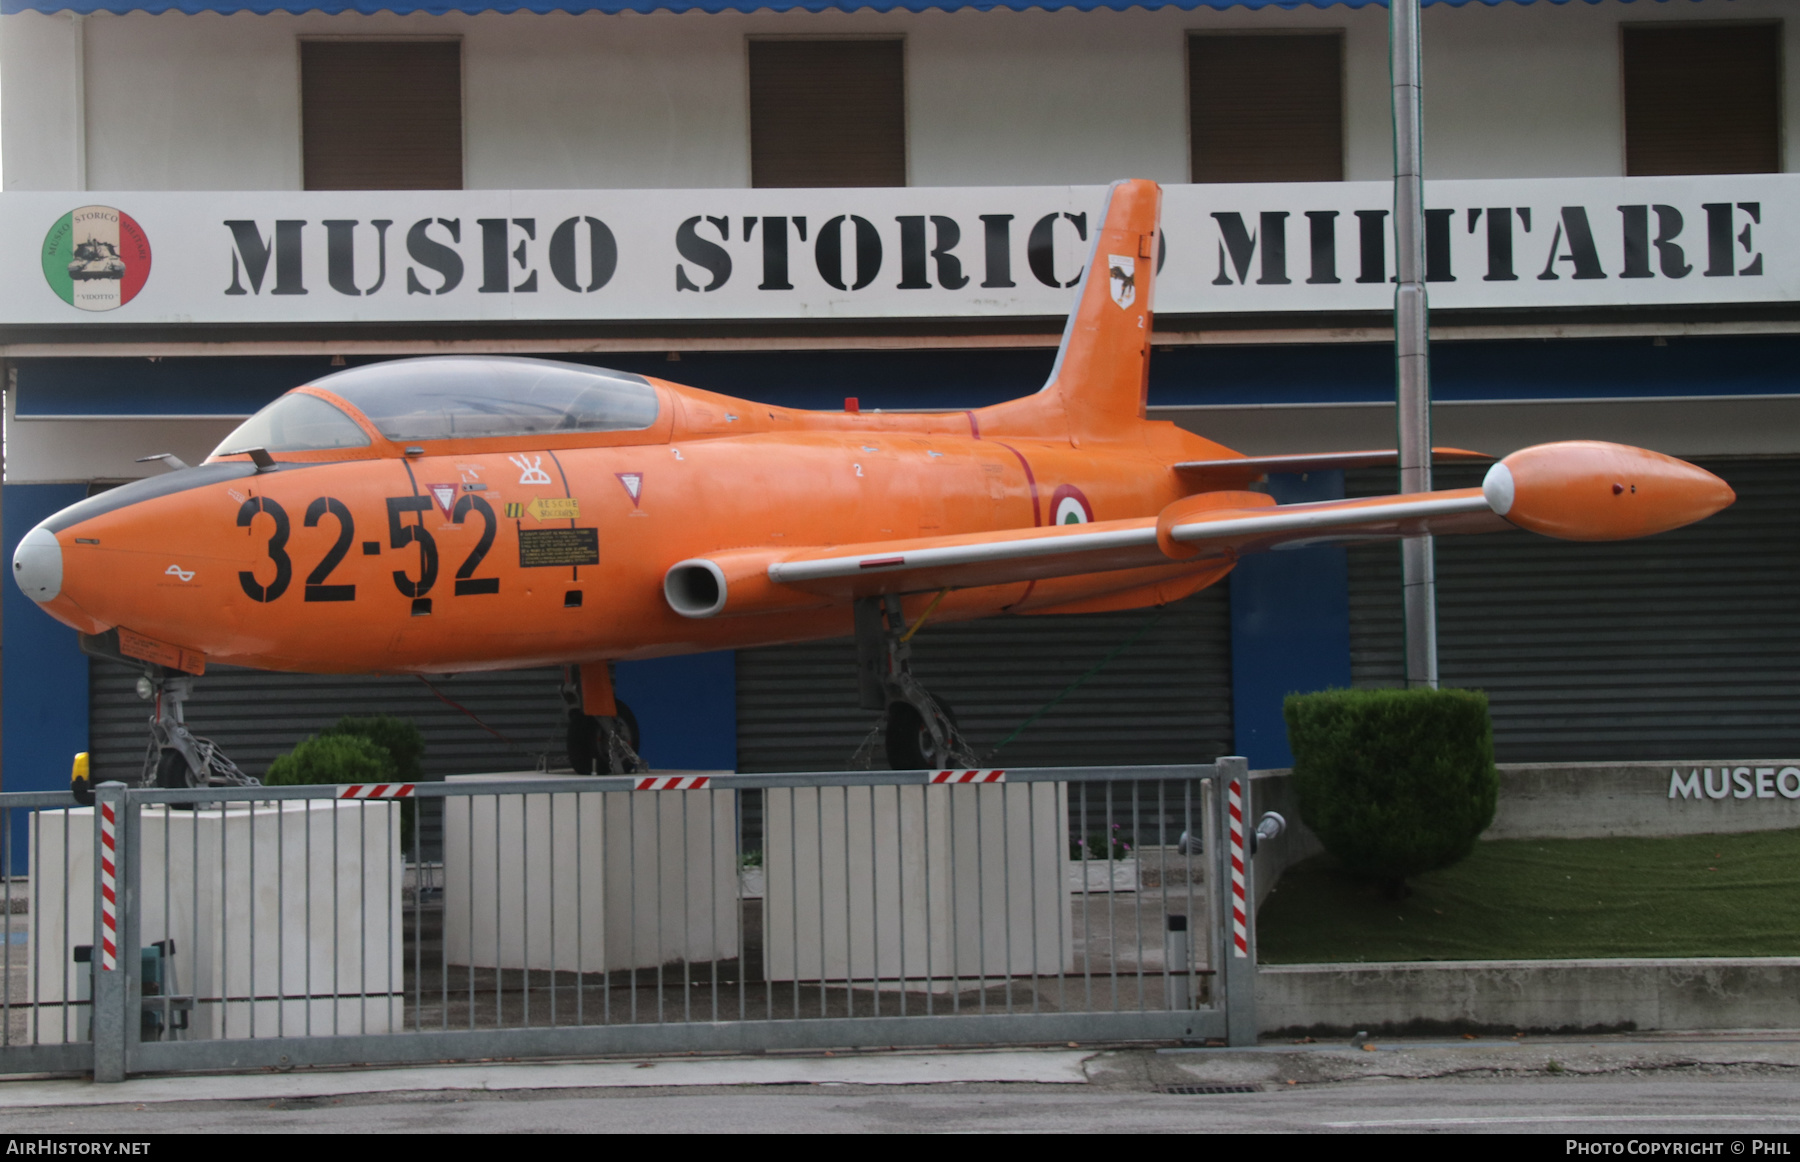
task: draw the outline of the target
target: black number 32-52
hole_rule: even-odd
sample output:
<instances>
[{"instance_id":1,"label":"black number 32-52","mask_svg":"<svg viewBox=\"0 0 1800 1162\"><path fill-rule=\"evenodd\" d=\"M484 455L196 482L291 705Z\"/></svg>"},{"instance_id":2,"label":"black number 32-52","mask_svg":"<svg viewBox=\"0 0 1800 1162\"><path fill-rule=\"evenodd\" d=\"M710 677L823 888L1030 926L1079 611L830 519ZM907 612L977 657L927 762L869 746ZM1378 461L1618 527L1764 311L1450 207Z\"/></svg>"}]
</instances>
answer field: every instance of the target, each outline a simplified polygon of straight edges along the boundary
<instances>
[{"instance_id":1,"label":"black number 32-52","mask_svg":"<svg viewBox=\"0 0 1800 1162\"><path fill-rule=\"evenodd\" d=\"M354 521L347 507L336 498L320 497L311 502L306 511L303 522L305 527L316 527L327 513L337 519L339 530L338 538L306 579L303 599L308 602L342 602L355 600L355 586L351 584L325 584L331 573L342 561L347 554L354 538Z\"/></svg>"},{"instance_id":2,"label":"black number 32-52","mask_svg":"<svg viewBox=\"0 0 1800 1162\"><path fill-rule=\"evenodd\" d=\"M292 579L292 562L285 549L290 535L290 521L284 509L275 501L266 497L252 497L245 500L239 508L236 520L237 527L250 529L258 513L266 514L273 520L274 528L267 545L267 552L275 567L275 577L266 587L260 583L252 571L240 571L239 579L244 592L253 600L264 603L274 601L286 591Z\"/></svg>"},{"instance_id":3,"label":"black number 32-52","mask_svg":"<svg viewBox=\"0 0 1800 1162\"><path fill-rule=\"evenodd\" d=\"M439 558L437 542L423 521L434 505L430 498L418 495L386 498L390 548L398 550L417 544L419 552L417 579L404 570L394 570L392 578L401 595L415 599L427 596L438 578ZM275 573L268 585L259 581L255 570L240 570L239 581L246 595L260 603L274 602L288 590L293 578L294 564L287 550L291 532L290 519L280 503L267 497L252 497L241 502L235 524L254 535L256 518L265 514L273 524L265 549ZM355 540L355 521L346 504L333 497L318 497L307 506L303 521L304 528L318 528L327 516L335 520L338 536L306 578L303 590L305 602L348 602L356 600L355 584L330 584L331 573L342 564ZM461 526L470 512L482 519L482 533L457 571L454 592L459 596L499 593L499 579L474 576L494 544L498 524L493 508L480 496L463 495L452 509L451 522ZM413 523L402 521L406 513L417 514Z\"/></svg>"},{"instance_id":4,"label":"black number 32-52","mask_svg":"<svg viewBox=\"0 0 1800 1162\"><path fill-rule=\"evenodd\" d=\"M402 570L395 570L392 575L397 588L402 595L415 599L427 596L436 581L438 570L438 554L435 539L423 525L423 514L431 510L433 502L428 496L386 497L391 549L400 549L417 542L420 552L420 576L415 580ZM402 515L408 512L420 514L414 524L402 524Z\"/></svg>"},{"instance_id":5,"label":"black number 32-52","mask_svg":"<svg viewBox=\"0 0 1800 1162\"><path fill-rule=\"evenodd\" d=\"M483 531L477 543L457 571L454 592L457 596L499 593L499 578L475 578L474 573L492 547L496 534L497 523L494 511L485 499L473 494L465 494L457 501L452 513L452 521L460 525L471 510L479 513L484 523Z\"/></svg>"}]
</instances>

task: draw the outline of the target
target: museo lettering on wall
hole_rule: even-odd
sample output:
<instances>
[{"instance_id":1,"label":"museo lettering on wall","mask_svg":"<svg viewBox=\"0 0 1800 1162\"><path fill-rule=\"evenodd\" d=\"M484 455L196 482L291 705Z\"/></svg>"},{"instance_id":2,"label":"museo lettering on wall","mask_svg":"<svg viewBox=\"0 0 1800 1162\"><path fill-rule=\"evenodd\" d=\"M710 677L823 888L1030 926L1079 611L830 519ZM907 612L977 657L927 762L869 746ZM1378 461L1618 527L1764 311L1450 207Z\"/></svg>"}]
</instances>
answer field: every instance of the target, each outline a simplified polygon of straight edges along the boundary
<instances>
[{"instance_id":1,"label":"museo lettering on wall","mask_svg":"<svg viewBox=\"0 0 1800 1162\"><path fill-rule=\"evenodd\" d=\"M712 190L8 193L0 196L0 318L13 325L840 319L1060 316L1090 256L1106 187ZM1800 298L1800 175L1427 182L1428 290L1437 309L1752 303ZM1373 182L1165 186L1155 309L1167 315L1388 310L1392 307L1393 225L1390 184Z\"/></svg>"}]
</instances>

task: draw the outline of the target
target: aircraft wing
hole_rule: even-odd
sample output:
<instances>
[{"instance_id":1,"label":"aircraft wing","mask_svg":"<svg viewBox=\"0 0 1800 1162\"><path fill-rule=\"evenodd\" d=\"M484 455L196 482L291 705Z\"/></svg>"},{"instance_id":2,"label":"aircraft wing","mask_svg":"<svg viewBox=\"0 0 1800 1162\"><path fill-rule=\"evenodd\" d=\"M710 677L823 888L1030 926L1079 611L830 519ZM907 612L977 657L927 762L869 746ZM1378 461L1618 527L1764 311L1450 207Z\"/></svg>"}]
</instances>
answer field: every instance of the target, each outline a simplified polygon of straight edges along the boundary
<instances>
[{"instance_id":1,"label":"aircraft wing","mask_svg":"<svg viewBox=\"0 0 1800 1162\"><path fill-rule=\"evenodd\" d=\"M1183 515L1060 526L997 533L890 541L801 552L767 566L770 582L838 597L979 586L1232 557L1243 553L1328 541L1358 541L1459 532L1501 531L1515 527L1493 512L1478 488L1457 491L1278 506L1259 493L1208 494L1191 500L1231 498L1241 503L1195 509Z\"/></svg>"},{"instance_id":2,"label":"aircraft wing","mask_svg":"<svg viewBox=\"0 0 1800 1162\"><path fill-rule=\"evenodd\" d=\"M862 596L949 587L960 588L1148 566L1169 563L1157 546L1154 517L983 534L900 540L804 551L768 564L767 573L771 582L833 596Z\"/></svg>"},{"instance_id":3,"label":"aircraft wing","mask_svg":"<svg viewBox=\"0 0 1800 1162\"><path fill-rule=\"evenodd\" d=\"M1271 473L1298 473L1355 468L1398 466L1400 453L1393 449L1240 457L1211 460L1178 462L1172 466L1177 473L1203 486L1226 487L1241 486ZM1433 447L1433 463L1492 461L1496 457L1470 450L1446 447Z\"/></svg>"},{"instance_id":4,"label":"aircraft wing","mask_svg":"<svg viewBox=\"0 0 1800 1162\"><path fill-rule=\"evenodd\" d=\"M1648 535L1692 523L1729 505L1736 497L1723 481L1696 466L1658 453L1616 444L1582 441L1537 446L1514 453L1492 467L1480 488L1280 506L1264 493L1219 491L1196 493L1168 505L1158 517L802 550L767 563L768 582L835 598L990 585L1095 572L1234 558L1240 554L1315 544L1524 529L1565 540L1614 540Z\"/></svg>"}]
</instances>

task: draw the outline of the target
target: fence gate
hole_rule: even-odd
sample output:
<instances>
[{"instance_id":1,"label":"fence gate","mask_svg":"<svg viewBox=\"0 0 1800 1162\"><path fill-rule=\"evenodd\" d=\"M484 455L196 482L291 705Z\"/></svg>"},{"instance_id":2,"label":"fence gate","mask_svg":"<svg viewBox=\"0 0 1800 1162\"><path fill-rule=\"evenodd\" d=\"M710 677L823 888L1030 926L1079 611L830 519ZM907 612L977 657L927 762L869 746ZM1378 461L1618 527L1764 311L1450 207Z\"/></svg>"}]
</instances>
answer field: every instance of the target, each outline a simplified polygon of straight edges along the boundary
<instances>
[{"instance_id":1,"label":"fence gate","mask_svg":"<svg viewBox=\"0 0 1800 1162\"><path fill-rule=\"evenodd\" d=\"M89 963L74 960L77 947L91 948L99 904L96 821L93 810L79 811L68 792L0 793L0 878L5 890L5 944L0 949L0 999L6 1018L0 1028L0 1073L89 1072L95 1066L90 1028L92 976ZM44 874L21 875L29 856ZM39 958L40 949L54 950Z\"/></svg>"},{"instance_id":2,"label":"fence gate","mask_svg":"<svg viewBox=\"0 0 1800 1162\"><path fill-rule=\"evenodd\" d=\"M4 1071L87 1070L109 1081L133 1072L654 1052L1210 1039L1253 1044L1254 897L1243 849L1250 783L1241 757L1210 765L689 776L473 776L430 785L154 790L102 784L96 808L75 808L67 796L0 796L0 809L30 816L26 923L9 914ZM419 822L427 798L442 806L443 860L420 861ZM762 800L761 837L747 844L739 800L753 790Z\"/></svg>"}]
</instances>

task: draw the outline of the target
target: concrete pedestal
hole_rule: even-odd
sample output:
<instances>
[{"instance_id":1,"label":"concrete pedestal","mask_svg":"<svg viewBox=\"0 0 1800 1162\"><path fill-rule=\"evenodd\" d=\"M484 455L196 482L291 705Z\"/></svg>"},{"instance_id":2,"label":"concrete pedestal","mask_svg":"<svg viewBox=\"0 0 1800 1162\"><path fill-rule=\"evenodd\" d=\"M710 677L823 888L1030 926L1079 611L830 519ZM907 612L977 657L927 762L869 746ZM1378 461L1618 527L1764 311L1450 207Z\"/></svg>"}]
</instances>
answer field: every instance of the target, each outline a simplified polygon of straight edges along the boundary
<instances>
[{"instance_id":1,"label":"concrete pedestal","mask_svg":"<svg viewBox=\"0 0 1800 1162\"><path fill-rule=\"evenodd\" d=\"M1063 784L772 789L764 793L765 969L769 980L903 981L936 988L979 979L1054 973L1073 968L1071 914L1067 887L1067 797Z\"/></svg>"},{"instance_id":2,"label":"concrete pedestal","mask_svg":"<svg viewBox=\"0 0 1800 1162\"><path fill-rule=\"evenodd\" d=\"M588 972L651 967L677 961L706 962L739 955L735 792L728 791L597 792L577 790L584 777L529 773L454 777L448 781L495 783L498 794L448 797L444 802L444 948L448 963L478 967ZM567 793L520 795L504 791L507 782L567 779L573 788Z\"/></svg>"},{"instance_id":3,"label":"concrete pedestal","mask_svg":"<svg viewBox=\"0 0 1800 1162\"><path fill-rule=\"evenodd\" d=\"M403 993L399 806L394 803L313 800L231 805L222 811L142 807L136 888L140 946L173 939L176 950L166 963L165 993L196 999L183 1040L285 1035L385 1033L400 1028ZM30 874L37 888L31 920L29 993L48 1005L38 1011L38 1043L84 1040L87 1034L87 1007L57 1003L89 997L89 965L71 963L74 946L94 944L94 810L80 808L34 812L30 824Z\"/></svg>"}]
</instances>

